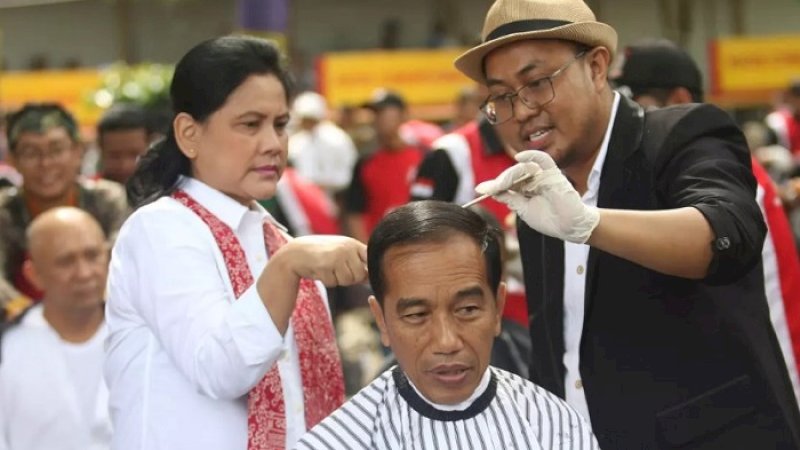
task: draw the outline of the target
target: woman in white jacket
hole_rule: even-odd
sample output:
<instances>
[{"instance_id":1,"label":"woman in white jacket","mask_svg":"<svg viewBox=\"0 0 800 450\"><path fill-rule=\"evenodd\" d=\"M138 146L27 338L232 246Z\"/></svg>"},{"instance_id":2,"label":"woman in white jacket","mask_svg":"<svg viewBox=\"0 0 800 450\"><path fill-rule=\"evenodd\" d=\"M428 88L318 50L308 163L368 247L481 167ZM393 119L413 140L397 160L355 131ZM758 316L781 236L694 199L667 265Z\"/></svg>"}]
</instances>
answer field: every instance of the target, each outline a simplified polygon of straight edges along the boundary
<instances>
[{"instance_id":1,"label":"woman in white jacket","mask_svg":"<svg viewBox=\"0 0 800 450\"><path fill-rule=\"evenodd\" d=\"M292 240L255 200L272 197L287 160L290 83L277 49L266 41L247 37L224 37L202 42L187 53L178 63L170 90L175 117L169 135L146 155L128 185L130 199L138 208L124 225L113 249L108 289L107 319L109 330L106 371L115 434L112 447L117 450L147 449L240 450L291 448L302 434L343 403L342 371L324 291L318 280L330 286L356 283L366 279L365 246L349 238L309 236Z\"/></svg>"}]
</instances>

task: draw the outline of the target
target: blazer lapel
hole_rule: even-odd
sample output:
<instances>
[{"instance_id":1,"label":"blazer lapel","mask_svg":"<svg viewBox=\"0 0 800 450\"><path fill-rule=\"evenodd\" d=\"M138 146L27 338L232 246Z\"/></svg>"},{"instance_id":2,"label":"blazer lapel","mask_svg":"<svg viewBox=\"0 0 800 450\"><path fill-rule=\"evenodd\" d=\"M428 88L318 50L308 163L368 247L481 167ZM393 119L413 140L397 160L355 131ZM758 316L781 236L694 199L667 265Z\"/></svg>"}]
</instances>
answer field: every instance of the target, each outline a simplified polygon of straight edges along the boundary
<instances>
[{"instance_id":1,"label":"blazer lapel","mask_svg":"<svg viewBox=\"0 0 800 450\"><path fill-rule=\"evenodd\" d=\"M558 388L557 394L563 398L565 397L565 391L564 382L566 371L563 361L565 351L564 334L564 301L563 297L564 291L564 261L565 253L563 241L542 235L543 243L545 250L542 255L543 272L546 283L544 287L545 295L542 310L547 326L546 330L549 335L553 371L555 378L553 382ZM551 257L545 260L545 255L549 255Z\"/></svg>"},{"instance_id":2,"label":"blazer lapel","mask_svg":"<svg viewBox=\"0 0 800 450\"><path fill-rule=\"evenodd\" d=\"M639 148L642 138L644 126L644 110L637 104L623 95L620 101L612 130L605 161L602 168L601 179L598 195L598 207L614 208L625 207L621 202L624 197L628 179L633 175L632 170L626 166L626 161ZM586 317L590 316L598 269L598 258L601 251L594 248L590 248L587 264L587 272L584 309Z\"/></svg>"},{"instance_id":3,"label":"blazer lapel","mask_svg":"<svg viewBox=\"0 0 800 450\"><path fill-rule=\"evenodd\" d=\"M564 346L563 327L563 281L564 247L563 241L545 236L531 229L521 220L517 219L519 242L520 248L526 249L521 255L523 265L529 317L529 330L532 344L529 376L532 381L559 396L564 398L564 377L565 369L563 363Z\"/></svg>"},{"instance_id":4,"label":"blazer lapel","mask_svg":"<svg viewBox=\"0 0 800 450\"><path fill-rule=\"evenodd\" d=\"M538 292L528 293L529 299L536 298L535 305L529 304L531 315L530 324L535 355L539 355L531 363L531 370L536 372L536 381L563 399L565 395L564 380L566 370L563 362L563 358L565 350L563 320L564 264L564 245L563 241L537 233L539 242L539 254L533 256L540 267L541 278Z\"/></svg>"}]
</instances>

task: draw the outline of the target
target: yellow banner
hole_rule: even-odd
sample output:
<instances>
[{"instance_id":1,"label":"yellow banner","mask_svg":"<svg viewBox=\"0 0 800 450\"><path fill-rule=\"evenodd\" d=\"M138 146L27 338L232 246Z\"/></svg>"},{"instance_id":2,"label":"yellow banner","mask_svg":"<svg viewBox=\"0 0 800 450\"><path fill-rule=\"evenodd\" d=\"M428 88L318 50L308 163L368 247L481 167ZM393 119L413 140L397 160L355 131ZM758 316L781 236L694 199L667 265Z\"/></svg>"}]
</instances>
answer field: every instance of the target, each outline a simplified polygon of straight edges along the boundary
<instances>
[{"instance_id":1,"label":"yellow banner","mask_svg":"<svg viewBox=\"0 0 800 450\"><path fill-rule=\"evenodd\" d=\"M800 77L800 35L775 35L777 36L721 39L712 42L710 59L712 80L712 91L718 94L734 94L739 92L772 91L785 89L791 81Z\"/></svg>"},{"instance_id":2,"label":"yellow banner","mask_svg":"<svg viewBox=\"0 0 800 450\"><path fill-rule=\"evenodd\" d=\"M453 103L460 89L475 84L453 67L453 60L462 53L463 49L441 50L383 51L329 53L322 56L318 62L318 72L319 88L333 106L349 105L357 105L369 100L374 91L379 88L387 88L398 92L404 96L410 105L439 105Z\"/></svg>"},{"instance_id":3,"label":"yellow banner","mask_svg":"<svg viewBox=\"0 0 800 450\"><path fill-rule=\"evenodd\" d=\"M58 102L75 115L76 119L84 127L93 127L102 112L99 108L91 105L87 96L101 86L101 72L97 70L70 70L66 71L36 71L4 72L0 73L0 108L6 111L12 111L20 107L27 102Z\"/></svg>"}]
</instances>

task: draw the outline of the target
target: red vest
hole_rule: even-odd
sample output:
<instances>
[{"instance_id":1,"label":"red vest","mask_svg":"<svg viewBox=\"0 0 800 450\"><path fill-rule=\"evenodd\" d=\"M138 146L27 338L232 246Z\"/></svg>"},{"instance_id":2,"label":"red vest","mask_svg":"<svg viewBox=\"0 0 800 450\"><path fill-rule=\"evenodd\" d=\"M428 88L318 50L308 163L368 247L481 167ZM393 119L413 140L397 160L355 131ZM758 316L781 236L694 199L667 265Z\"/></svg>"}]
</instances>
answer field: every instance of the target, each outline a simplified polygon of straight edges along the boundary
<instances>
[{"instance_id":1,"label":"red vest","mask_svg":"<svg viewBox=\"0 0 800 450\"><path fill-rule=\"evenodd\" d=\"M504 151L493 153L489 153L484 145L479 126L479 122L473 121L454 131L454 133L461 134L467 140L470 150L471 163L475 185L495 178L506 169L515 164L515 160ZM489 198L481 203L481 206L485 208L493 214L498 220L501 225L505 227L506 219L510 212L509 208L504 204L493 199Z\"/></svg>"},{"instance_id":2,"label":"red vest","mask_svg":"<svg viewBox=\"0 0 800 450\"><path fill-rule=\"evenodd\" d=\"M479 121L471 121L453 132L462 135L467 141L470 151L470 159L475 185L494 178L517 162L504 151L490 153L484 144L484 140L480 131ZM528 328L528 318L527 301L521 284L518 289L514 289L511 285L507 291L506 303L503 313L503 317L514 321ZM503 229L506 229L506 220L511 212L507 205L490 198L481 202L481 206L487 210L495 216Z\"/></svg>"},{"instance_id":3,"label":"red vest","mask_svg":"<svg viewBox=\"0 0 800 450\"><path fill-rule=\"evenodd\" d=\"M800 122L790 110L786 110L779 111L780 116L784 121L786 127L789 149L794 156L800 156Z\"/></svg>"},{"instance_id":4,"label":"red vest","mask_svg":"<svg viewBox=\"0 0 800 450\"><path fill-rule=\"evenodd\" d=\"M774 260L763 259L764 270L776 273L780 283L780 291L792 348L796 364L800 364L800 264L791 228L773 183L766 170L752 157L752 169L758 184L764 190L763 206L769 234L772 240L775 252Z\"/></svg>"}]
</instances>

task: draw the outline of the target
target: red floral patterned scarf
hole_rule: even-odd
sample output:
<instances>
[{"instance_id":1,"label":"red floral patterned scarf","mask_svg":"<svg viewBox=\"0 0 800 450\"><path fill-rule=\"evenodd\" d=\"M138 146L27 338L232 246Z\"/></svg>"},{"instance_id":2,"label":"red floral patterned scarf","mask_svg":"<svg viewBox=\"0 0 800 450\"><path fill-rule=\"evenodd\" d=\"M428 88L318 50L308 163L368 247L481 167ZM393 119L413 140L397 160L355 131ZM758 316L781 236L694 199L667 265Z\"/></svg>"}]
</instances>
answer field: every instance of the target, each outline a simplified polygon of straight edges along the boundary
<instances>
[{"instance_id":1,"label":"red floral patterned scarf","mask_svg":"<svg viewBox=\"0 0 800 450\"><path fill-rule=\"evenodd\" d=\"M303 391L306 428L310 429L340 406L344 400L344 387L342 367L336 344L334 331L327 310L316 285L312 280L302 279L299 287L296 305L291 321L298 350ZM285 406L279 370L276 362L259 383L250 390L248 401L248 450L271 450L284 449L286 441L286 425ZM197 214L210 229L223 255L237 300L254 282L244 252L233 230L185 192L179 189L171 196ZM268 254L272 255L287 242L275 225L265 220L263 227Z\"/></svg>"}]
</instances>

